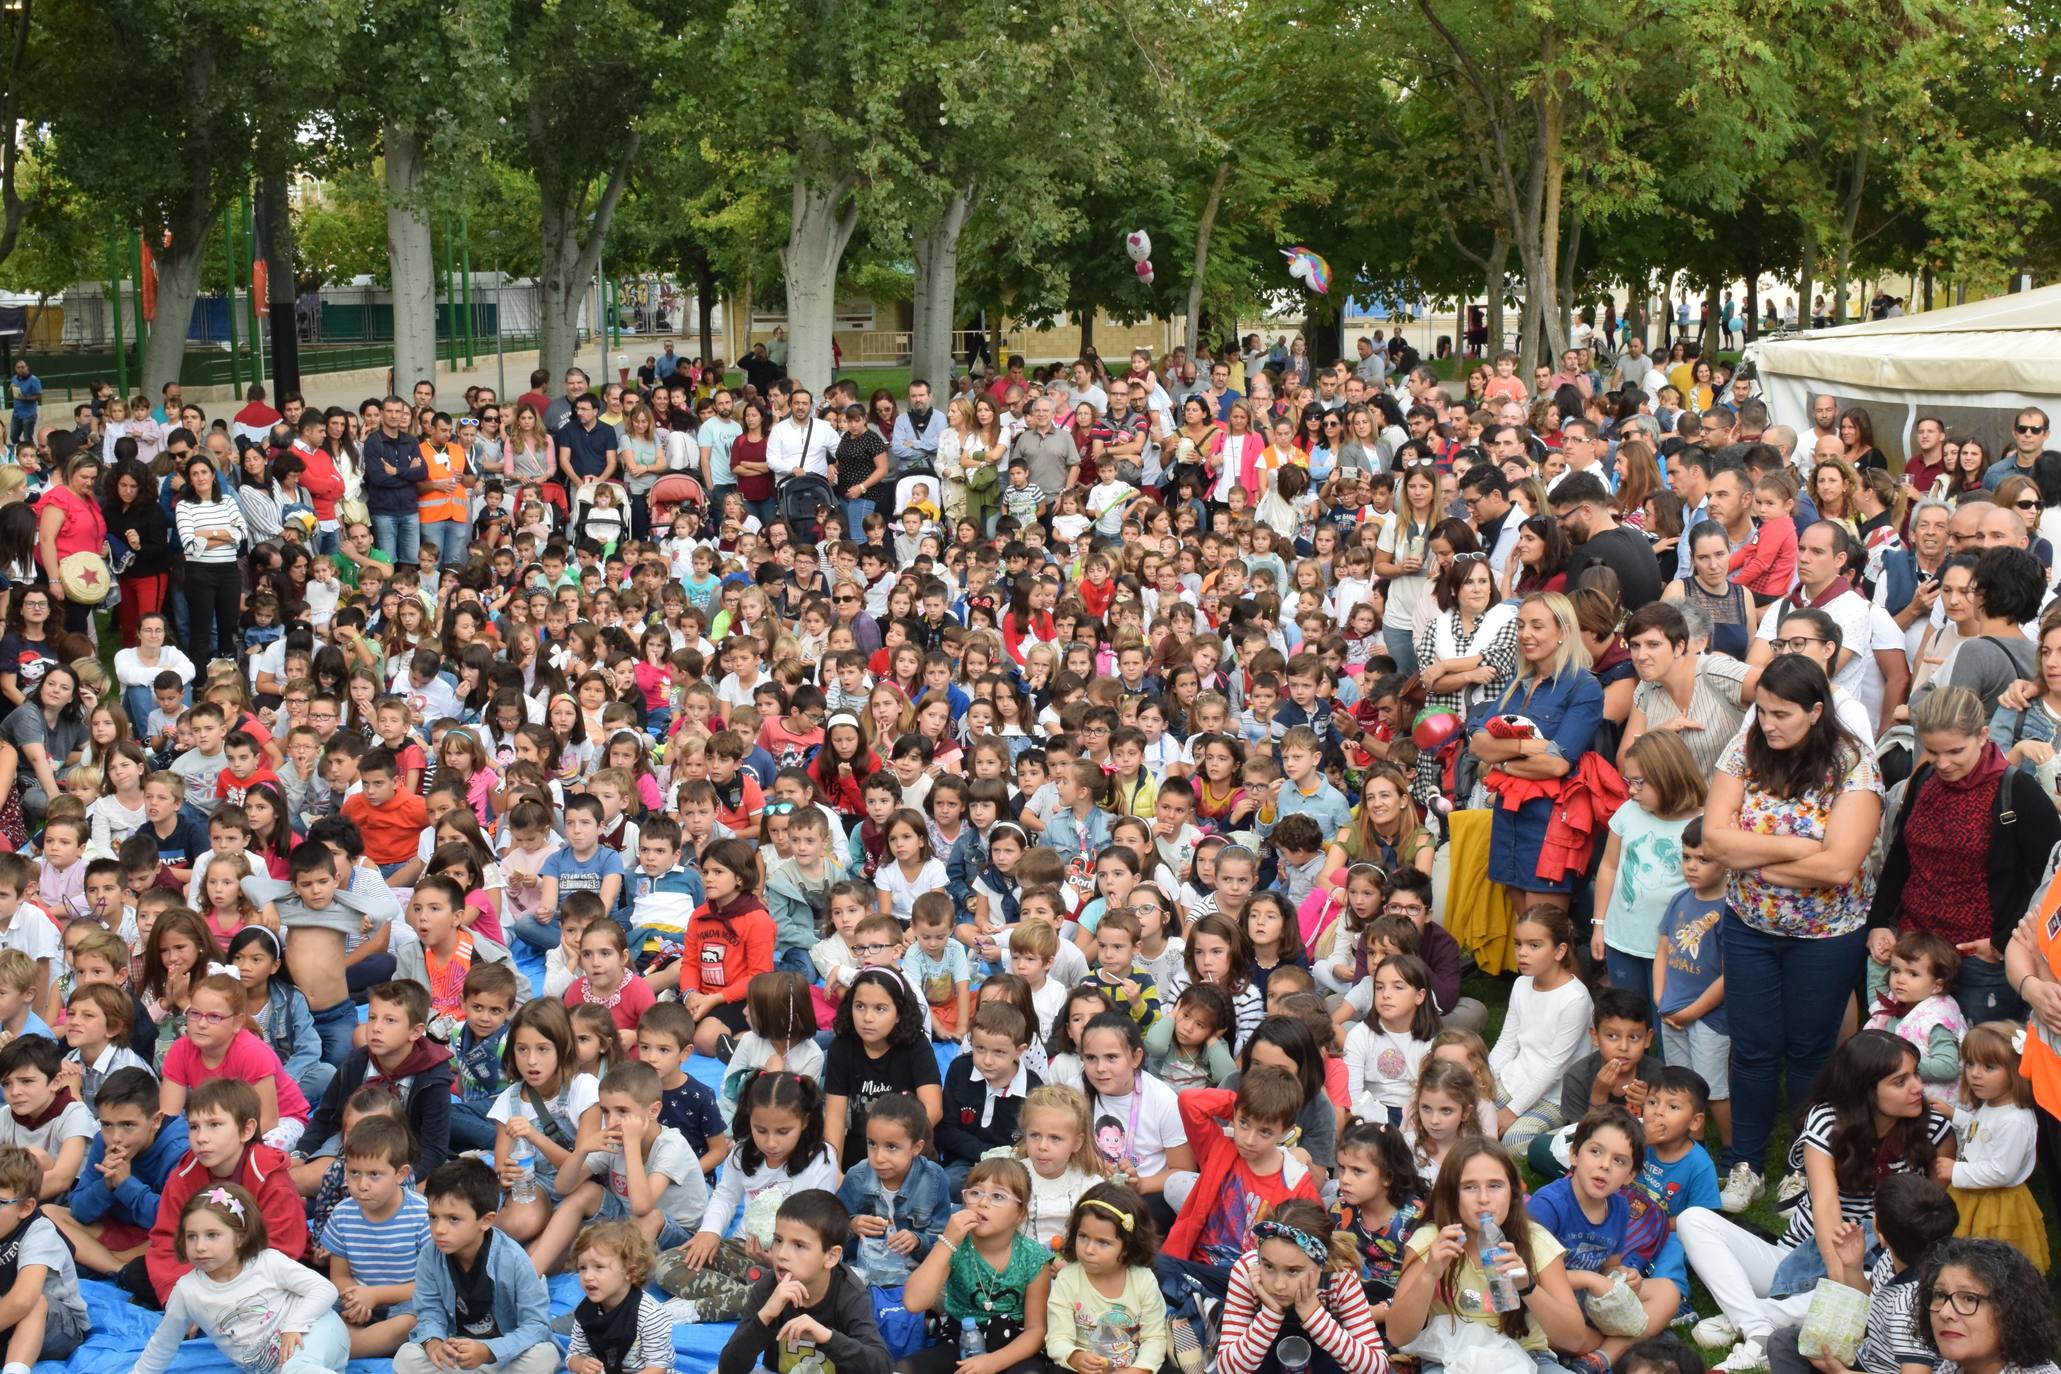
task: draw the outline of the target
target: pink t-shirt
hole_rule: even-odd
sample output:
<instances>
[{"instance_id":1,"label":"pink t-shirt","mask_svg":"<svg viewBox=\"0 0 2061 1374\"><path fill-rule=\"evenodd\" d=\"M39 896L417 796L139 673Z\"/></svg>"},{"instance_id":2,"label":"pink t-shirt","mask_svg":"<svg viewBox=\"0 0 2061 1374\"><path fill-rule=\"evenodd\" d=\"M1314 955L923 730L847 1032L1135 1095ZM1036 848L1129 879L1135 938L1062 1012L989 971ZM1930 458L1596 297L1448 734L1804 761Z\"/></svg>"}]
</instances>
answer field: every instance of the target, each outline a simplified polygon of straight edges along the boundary
<instances>
[{"instance_id":1,"label":"pink t-shirt","mask_svg":"<svg viewBox=\"0 0 2061 1374\"><path fill-rule=\"evenodd\" d=\"M220 1064L211 1069L205 1066L199 1050L185 1034L177 1039L167 1053L164 1065L164 1079L192 1090L201 1083L216 1078L233 1078L255 1085L268 1077L275 1083L280 1118L307 1122L311 1110L297 1083L286 1073L278 1056L261 1037L246 1029L237 1034Z\"/></svg>"},{"instance_id":2,"label":"pink t-shirt","mask_svg":"<svg viewBox=\"0 0 2061 1374\"><path fill-rule=\"evenodd\" d=\"M609 1007L611 1018L619 1030L634 1030L644 1012L655 1004L655 995L648 983L638 974L630 973L619 990L613 1005ZM590 1002L600 1004L605 1000L590 995L588 978L582 974L566 992L564 1000L569 1009Z\"/></svg>"},{"instance_id":3,"label":"pink t-shirt","mask_svg":"<svg viewBox=\"0 0 2061 1374\"><path fill-rule=\"evenodd\" d=\"M492 902L483 892L474 891L467 894L466 903L475 913L470 929L502 944L507 943L499 917Z\"/></svg>"}]
</instances>

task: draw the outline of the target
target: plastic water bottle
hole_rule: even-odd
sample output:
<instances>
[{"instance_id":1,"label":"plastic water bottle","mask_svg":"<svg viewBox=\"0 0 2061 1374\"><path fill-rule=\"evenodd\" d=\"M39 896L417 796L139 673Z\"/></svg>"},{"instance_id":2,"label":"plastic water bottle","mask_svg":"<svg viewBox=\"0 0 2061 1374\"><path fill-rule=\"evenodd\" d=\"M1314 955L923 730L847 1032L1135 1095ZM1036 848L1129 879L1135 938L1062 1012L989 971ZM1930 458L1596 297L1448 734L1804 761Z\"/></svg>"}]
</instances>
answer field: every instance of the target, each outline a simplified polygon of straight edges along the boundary
<instances>
[{"instance_id":1,"label":"plastic water bottle","mask_svg":"<svg viewBox=\"0 0 2061 1374\"><path fill-rule=\"evenodd\" d=\"M534 1152L525 1139L517 1139L510 1150L509 1161L520 1169L520 1174L510 1190L511 1201L518 1203L528 1203L536 1201L539 1195L535 1180Z\"/></svg>"},{"instance_id":2,"label":"plastic water bottle","mask_svg":"<svg viewBox=\"0 0 2061 1374\"><path fill-rule=\"evenodd\" d=\"M984 1356L987 1352L984 1333L972 1316L963 1317L959 1340L959 1351L962 1361Z\"/></svg>"},{"instance_id":3,"label":"plastic water bottle","mask_svg":"<svg viewBox=\"0 0 2061 1374\"><path fill-rule=\"evenodd\" d=\"M1499 1314L1518 1310L1522 1305L1516 1275L1498 1271L1495 1265L1508 1248L1506 1237L1489 1212L1482 1212L1479 1217L1479 1261L1487 1283L1486 1304L1488 1310Z\"/></svg>"}]
</instances>

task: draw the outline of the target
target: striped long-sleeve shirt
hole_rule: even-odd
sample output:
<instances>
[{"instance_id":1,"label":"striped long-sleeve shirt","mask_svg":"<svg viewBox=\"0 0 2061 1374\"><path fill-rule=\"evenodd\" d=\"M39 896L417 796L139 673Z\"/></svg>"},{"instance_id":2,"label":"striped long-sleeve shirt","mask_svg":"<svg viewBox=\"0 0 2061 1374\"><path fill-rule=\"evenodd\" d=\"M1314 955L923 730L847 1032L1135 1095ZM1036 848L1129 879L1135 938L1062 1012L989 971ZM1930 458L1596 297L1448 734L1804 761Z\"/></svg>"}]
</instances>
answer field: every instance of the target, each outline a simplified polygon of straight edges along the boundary
<instances>
[{"instance_id":1,"label":"striped long-sleeve shirt","mask_svg":"<svg viewBox=\"0 0 2061 1374\"><path fill-rule=\"evenodd\" d=\"M1332 1357L1346 1374L1384 1374L1389 1364L1383 1342L1357 1275L1346 1270L1326 1274L1324 1298L1303 1326L1307 1340ZM1231 1270L1227 1300L1223 1313L1218 1358L1220 1374L1256 1374L1272 1350L1281 1330L1283 1315L1261 1304L1252 1275L1257 1253L1249 1251L1239 1258Z\"/></svg>"},{"instance_id":2,"label":"striped long-sleeve shirt","mask_svg":"<svg viewBox=\"0 0 2061 1374\"><path fill-rule=\"evenodd\" d=\"M211 501L179 500L174 511L179 541L188 563L226 564L236 561L239 543L248 538L248 529L240 507L234 499L219 495ZM235 536L232 541L209 545L200 532L213 529L231 530Z\"/></svg>"}]
</instances>

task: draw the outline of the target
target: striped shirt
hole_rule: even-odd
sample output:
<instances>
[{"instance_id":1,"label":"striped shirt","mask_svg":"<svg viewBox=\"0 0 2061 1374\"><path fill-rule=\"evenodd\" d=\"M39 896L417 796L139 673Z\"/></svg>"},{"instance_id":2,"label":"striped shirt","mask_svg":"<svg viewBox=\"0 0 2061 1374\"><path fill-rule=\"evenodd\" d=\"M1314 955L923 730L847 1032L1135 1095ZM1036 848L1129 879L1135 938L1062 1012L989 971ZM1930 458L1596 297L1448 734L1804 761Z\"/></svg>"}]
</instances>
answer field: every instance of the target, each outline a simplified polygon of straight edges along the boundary
<instances>
[{"instance_id":1,"label":"striped shirt","mask_svg":"<svg viewBox=\"0 0 2061 1374\"><path fill-rule=\"evenodd\" d=\"M180 500L175 507L176 526L180 543L188 563L230 564L236 561L238 544L248 538L248 529L240 507L235 500L219 496L211 501ZM235 537L229 542L210 546L201 536L201 530L221 529L232 531Z\"/></svg>"},{"instance_id":2,"label":"striped shirt","mask_svg":"<svg viewBox=\"0 0 2061 1374\"><path fill-rule=\"evenodd\" d=\"M416 1282L418 1258L430 1236L425 1196L413 1190L404 1190L399 1211L383 1222L368 1221L355 1199L346 1198L338 1204L320 1233L321 1247L346 1260L354 1279L361 1284L379 1286Z\"/></svg>"},{"instance_id":3,"label":"striped shirt","mask_svg":"<svg viewBox=\"0 0 2061 1374\"><path fill-rule=\"evenodd\" d=\"M675 1363L673 1336L674 1323L654 1297L640 1289L634 1289L629 1299L637 1302L636 1335L632 1349L621 1363L624 1370L671 1369ZM574 1320L567 1356L593 1356L585 1329L577 1319L589 1307L585 1301L575 1307Z\"/></svg>"},{"instance_id":4,"label":"striped shirt","mask_svg":"<svg viewBox=\"0 0 2061 1374\"><path fill-rule=\"evenodd\" d=\"M1310 1344L1330 1357L1347 1374L1383 1374L1388 1365L1385 1348L1357 1274L1340 1270L1326 1275L1322 1299L1301 1331ZM1252 1278L1257 1252L1246 1252L1233 1264L1222 1318L1218 1362L1222 1374L1258 1374L1280 1336L1284 1315L1260 1303Z\"/></svg>"}]
</instances>

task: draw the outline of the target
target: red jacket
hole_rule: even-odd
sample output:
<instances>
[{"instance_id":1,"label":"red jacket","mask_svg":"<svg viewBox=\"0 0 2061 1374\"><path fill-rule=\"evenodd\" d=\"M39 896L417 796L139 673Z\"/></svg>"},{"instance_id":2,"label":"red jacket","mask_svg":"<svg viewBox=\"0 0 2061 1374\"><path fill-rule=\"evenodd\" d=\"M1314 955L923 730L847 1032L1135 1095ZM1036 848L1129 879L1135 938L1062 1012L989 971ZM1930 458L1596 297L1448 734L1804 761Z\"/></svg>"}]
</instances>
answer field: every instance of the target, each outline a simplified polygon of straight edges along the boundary
<instances>
[{"instance_id":1,"label":"red jacket","mask_svg":"<svg viewBox=\"0 0 2061 1374\"><path fill-rule=\"evenodd\" d=\"M1240 1233L1234 1240L1241 1250L1253 1248L1251 1226L1288 1198L1320 1199L1315 1178L1297 1158L1284 1151L1281 1170L1269 1175L1258 1175L1247 1165L1223 1127L1233 1114L1237 1095L1235 1089L1207 1088L1186 1090L1179 1095L1179 1111L1198 1165L1199 1176L1186 1204L1168 1234L1163 1247L1168 1255L1185 1260L1196 1260L1200 1245L1225 1243L1229 1237L1211 1234L1234 1211Z\"/></svg>"},{"instance_id":2,"label":"red jacket","mask_svg":"<svg viewBox=\"0 0 2061 1374\"><path fill-rule=\"evenodd\" d=\"M265 1223L270 1248L296 1261L304 1258L309 1244L306 1208L290 1177L288 1156L273 1147L255 1143L248 1148L234 1176L224 1181L238 1184L256 1198ZM190 1151L167 1177L160 1194L160 1207L150 1234L146 1259L147 1271L160 1303L167 1300L176 1281L193 1267L175 1258L174 1241L183 1208L193 1195L218 1182Z\"/></svg>"},{"instance_id":3,"label":"red jacket","mask_svg":"<svg viewBox=\"0 0 2061 1374\"><path fill-rule=\"evenodd\" d=\"M776 936L775 924L758 898L747 893L733 899L727 912L717 915L707 903L697 909L691 917L683 941L688 966L681 974L682 993L720 994L726 1003L743 1003L752 977L772 971Z\"/></svg>"},{"instance_id":4,"label":"red jacket","mask_svg":"<svg viewBox=\"0 0 2061 1374\"><path fill-rule=\"evenodd\" d=\"M335 465L333 458L326 450L318 448L310 450L296 444L291 452L305 463L300 484L307 492L319 520L337 519L336 505L344 496L345 484Z\"/></svg>"},{"instance_id":5,"label":"red jacket","mask_svg":"<svg viewBox=\"0 0 2061 1374\"><path fill-rule=\"evenodd\" d=\"M1618 770L1596 750L1585 751L1570 774L1561 779L1561 789L1551 811L1536 870L1540 878L1556 883L1586 872L1597 847L1604 842L1610 819L1629 798L1628 790Z\"/></svg>"}]
</instances>

